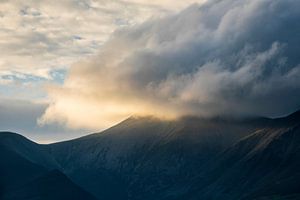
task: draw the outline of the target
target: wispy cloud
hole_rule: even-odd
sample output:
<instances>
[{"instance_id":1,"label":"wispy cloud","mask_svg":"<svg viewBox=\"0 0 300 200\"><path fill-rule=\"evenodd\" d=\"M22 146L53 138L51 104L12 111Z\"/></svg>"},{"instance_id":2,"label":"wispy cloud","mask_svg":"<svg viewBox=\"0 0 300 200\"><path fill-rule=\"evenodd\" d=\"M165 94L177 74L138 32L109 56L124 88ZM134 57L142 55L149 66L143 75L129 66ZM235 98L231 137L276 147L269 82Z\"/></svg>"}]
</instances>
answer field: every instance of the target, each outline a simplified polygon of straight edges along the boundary
<instances>
[{"instance_id":1,"label":"wispy cloud","mask_svg":"<svg viewBox=\"0 0 300 200\"><path fill-rule=\"evenodd\" d=\"M21 72L26 71L33 75L46 77L50 70L56 69L67 68L71 64L81 58L94 54L108 38L113 31L118 28L139 23L150 17L162 15L188 5L188 1L184 3L173 3L164 0L160 2L156 1L150 2L141 0L131 1L132 0L125 1L121 0L117 1L98 0L100 1L82 0L78 1L73 0L61 1L55 0L50 2L46 1L36 1L32 0L28 1L12 0L14 1L0 1L0 43L1 53L0 57L1 61L0 66L1 71L11 71ZM43 70L45 74L39 72Z\"/></svg>"},{"instance_id":2,"label":"wispy cloud","mask_svg":"<svg viewBox=\"0 0 300 200\"><path fill-rule=\"evenodd\" d=\"M194 2L194 0L179 1L163 0L154 0L150 1L146 0L64 0L42 1L30 0L26 1L16 0L0 0L0 108L1 128L26 133L49 133L46 127L42 128L36 125L37 118L42 115L48 104L48 94L44 89L47 84L63 84L66 75L70 66L79 60L95 55L116 29L121 29L141 23L150 18L159 18L179 10ZM54 132L66 132L59 125L60 129L50 129ZM52 135L39 135L47 139L52 138ZM20 121L28 122L31 121L24 127ZM37 101L44 101L43 105L35 103ZM63 138L63 136L58 136L58 138Z\"/></svg>"}]
</instances>

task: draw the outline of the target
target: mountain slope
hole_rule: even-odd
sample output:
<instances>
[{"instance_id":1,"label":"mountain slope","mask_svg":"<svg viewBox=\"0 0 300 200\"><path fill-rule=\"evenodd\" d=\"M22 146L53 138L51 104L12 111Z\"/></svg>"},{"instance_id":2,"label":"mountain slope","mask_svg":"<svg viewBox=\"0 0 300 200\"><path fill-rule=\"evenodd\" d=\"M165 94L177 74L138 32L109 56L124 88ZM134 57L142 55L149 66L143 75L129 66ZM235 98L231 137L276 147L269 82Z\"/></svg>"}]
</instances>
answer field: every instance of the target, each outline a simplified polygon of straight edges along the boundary
<instances>
[{"instance_id":1,"label":"mountain slope","mask_svg":"<svg viewBox=\"0 0 300 200\"><path fill-rule=\"evenodd\" d=\"M0 132L0 145L1 147L5 147L10 150L16 153L27 160L32 161L30 162L35 163L41 165L46 168L50 170L59 168L59 166L55 159L40 145L29 140L23 136L20 135L15 133L7 132Z\"/></svg>"},{"instance_id":2,"label":"mountain slope","mask_svg":"<svg viewBox=\"0 0 300 200\"><path fill-rule=\"evenodd\" d=\"M195 178L193 186L195 188L187 193L186 199L213 199L243 199L247 200L254 199L273 199L277 198L282 199L300 199L300 133L300 117L299 112L285 118L277 119L272 122L273 126L259 130L235 144L217 157L215 162L211 163L211 169L206 172L205 181L201 180L199 183L199 178Z\"/></svg>"},{"instance_id":3,"label":"mountain slope","mask_svg":"<svg viewBox=\"0 0 300 200\"><path fill-rule=\"evenodd\" d=\"M27 182L41 175L47 171L46 169L25 159L24 158L13 151L10 150L6 147L0 146L0 154L1 158L0 167L0 192L2 195L7 191L8 191L12 188L17 187L23 185Z\"/></svg>"},{"instance_id":4,"label":"mountain slope","mask_svg":"<svg viewBox=\"0 0 300 200\"><path fill-rule=\"evenodd\" d=\"M300 111L286 117L275 119L260 118L244 119L224 119L220 118L204 119L193 117L187 117L172 121L161 120L151 117L132 117L105 131L69 141L46 145L39 145L30 141L23 137L12 133L0 133L0 155L3 159L0 163L0 198L6 199L94 199L88 192L100 199L113 200L117 199L140 200L191 200L202 199L206 200L223 199L249 200L256 199L300 199Z\"/></svg>"},{"instance_id":5,"label":"mountain slope","mask_svg":"<svg viewBox=\"0 0 300 200\"><path fill-rule=\"evenodd\" d=\"M7 200L16 200L20 199L25 200L25 199L46 200L63 200L67 199L90 200L96 199L91 195L83 190L78 186L71 181L63 174L57 170L53 170L27 183L21 187L19 187L11 191L9 191L4 195L2 199Z\"/></svg>"},{"instance_id":6,"label":"mountain slope","mask_svg":"<svg viewBox=\"0 0 300 200\"><path fill-rule=\"evenodd\" d=\"M198 173L201 168L205 167L205 163L213 157L227 148L243 137L248 135L259 128L266 126L270 123L268 119L235 120L213 119L203 119L191 117L181 119L174 121L165 121L150 117L145 117L137 118L133 117L101 133L94 134L74 140L49 145L49 151L56 159L66 174L74 181L96 196L111 199L156 199L163 198L167 191L179 191L184 192L185 183ZM106 185L105 193L98 189ZM116 196L115 188L117 188L118 196Z\"/></svg>"},{"instance_id":7,"label":"mountain slope","mask_svg":"<svg viewBox=\"0 0 300 200\"><path fill-rule=\"evenodd\" d=\"M57 170L48 170L53 167L55 162L52 157L43 150L38 144L34 143L19 135L13 133L3 132L0 135L0 155L1 159L0 166L0 199L6 200L31 199L92 199L96 199L72 182L63 174Z\"/></svg>"}]
</instances>

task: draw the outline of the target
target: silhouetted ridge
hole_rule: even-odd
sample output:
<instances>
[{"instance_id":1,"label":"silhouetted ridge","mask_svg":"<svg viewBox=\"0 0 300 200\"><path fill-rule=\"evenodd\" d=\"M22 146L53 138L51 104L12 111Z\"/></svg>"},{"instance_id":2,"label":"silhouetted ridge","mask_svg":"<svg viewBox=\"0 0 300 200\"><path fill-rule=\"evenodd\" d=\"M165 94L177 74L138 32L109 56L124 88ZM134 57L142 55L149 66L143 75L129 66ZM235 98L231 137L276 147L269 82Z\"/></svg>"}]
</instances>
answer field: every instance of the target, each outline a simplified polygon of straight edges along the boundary
<instances>
[{"instance_id":1,"label":"silhouetted ridge","mask_svg":"<svg viewBox=\"0 0 300 200\"><path fill-rule=\"evenodd\" d=\"M73 183L69 178L59 171L59 167L55 160L46 150L43 146L35 143L18 134L10 132L0 132L0 196L0 200L22 200L26 199L47 200L57 199L60 200L68 199L89 200L95 199L94 197Z\"/></svg>"},{"instance_id":2,"label":"silhouetted ridge","mask_svg":"<svg viewBox=\"0 0 300 200\"><path fill-rule=\"evenodd\" d=\"M280 124L287 125L296 125L300 123L300 110L297 111L287 116L275 119L275 122Z\"/></svg>"}]
</instances>

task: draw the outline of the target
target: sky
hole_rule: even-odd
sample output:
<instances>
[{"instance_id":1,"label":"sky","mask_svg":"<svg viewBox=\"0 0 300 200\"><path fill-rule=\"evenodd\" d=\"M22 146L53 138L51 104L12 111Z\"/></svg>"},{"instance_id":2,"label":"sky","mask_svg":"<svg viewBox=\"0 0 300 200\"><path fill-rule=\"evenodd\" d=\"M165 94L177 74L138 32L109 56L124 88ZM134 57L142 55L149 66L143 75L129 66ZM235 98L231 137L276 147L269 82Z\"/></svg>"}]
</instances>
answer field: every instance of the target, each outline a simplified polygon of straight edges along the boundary
<instances>
[{"instance_id":1,"label":"sky","mask_svg":"<svg viewBox=\"0 0 300 200\"><path fill-rule=\"evenodd\" d=\"M18 132L38 142L45 143L75 138L82 135L103 130L133 115L153 115L164 118L174 118L186 115L194 115L206 117L227 115L244 116L263 116L274 117L287 114L300 108L300 35L300 0L197 0L174 1L168 0L94 0L36 1L0 0L0 129Z\"/></svg>"}]
</instances>

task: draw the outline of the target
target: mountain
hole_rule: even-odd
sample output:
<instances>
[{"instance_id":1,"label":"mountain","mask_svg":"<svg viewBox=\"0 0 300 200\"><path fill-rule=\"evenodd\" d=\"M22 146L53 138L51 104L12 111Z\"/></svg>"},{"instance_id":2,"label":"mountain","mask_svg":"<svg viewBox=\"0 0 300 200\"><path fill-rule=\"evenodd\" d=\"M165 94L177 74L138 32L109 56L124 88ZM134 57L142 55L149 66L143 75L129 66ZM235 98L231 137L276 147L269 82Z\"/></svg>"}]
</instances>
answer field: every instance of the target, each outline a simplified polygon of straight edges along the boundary
<instances>
[{"instance_id":1,"label":"mountain","mask_svg":"<svg viewBox=\"0 0 300 200\"><path fill-rule=\"evenodd\" d=\"M42 146L28 140L24 137L14 133L4 132L0 132L0 155L1 159L0 166L0 199L7 200L26 200L32 199L39 200L62 199L84 199L91 200L95 198L75 184L67 177L55 168L59 168L58 167L54 159L46 152L41 148Z\"/></svg>"},{"instance_id":2,"label":"mountain","mask_svg":"<svg viewBox=\"0 0 300 200\"><path fill-rule=\"evenodd\" d=\"M36 143L31 141L24 137L18 134L9 132L1 132L0 137L0 147L8 149L13 152L17 154L21 157L33 163L36 163L41 165L45 168L50 170L59 168L59 164L56 161L46 150L42 148L42 146Z\"/></svg>"},{"instance_id":3,"label":"mountain","mask_svg":"<svg viewBox=\"0 0 300 200\"><path fill-rule=\"evenodd\" d=\"M186 192L186 182L199 173L202 169L206 168L206 163L218 154L226 149L242 138L249 135L256 130L266 126L271 123L270 119L262 118L242 120L226 119L217 118L211 119L204 119L193 117L187 117L172 121L165 121L150 117L132 117L119 124L103 132L94 134L74 140L49 145L49 152L53 155L69 177L75 182L96 196L108 199L163 199L169 197L174 191L176 196L182 193ZM104 187L104 190L98 190Z\"/></svg>"},{"instance_id":4,"label":"mountain","mask_svg":"<svg viewBox=\"0 0 300 200\"><path fill-rule=\"evenodd\" d=\"M271 127L258 130L249 136L244 138L217 156L215 160L211 165L212 167L206 172L205 181L198 178L194 178L193 188L185 198L190 199L243 199L247 200L256 199L300 199L300 116L299 112L288 117L274 120Z\"/></svg>"},{"instance_id":5,"label":"mountain","mask_svg":"<svg viewBox=\"0 0 300 200\"><path fill-rule=\"evenodd\" d=\"M96 133L73 140L46 145L41 145L31 142L19 135L4 133L0 134L1 159L5 155L11 163L0 163L2 193L11 199L29 194L35 191L44 191L38 195L50 193L55 190L59 196L53 196L48 199L70 199L67 195L76 194L72 199L84 199L93 198L89 193L98 199L117 200L121 199L136 200L191 200L202 199L206 200L223 199L251 200L256 199L300 199L300 111L285 117L275 119L263 118L250 118L246 119L228 118L215 118L207 119L195 117L185 117L175 120L161 120L154 117L131 117L116 125L100 133ZM40 187L44 189L35 189Z\"/></svg>"}]
</instances>

